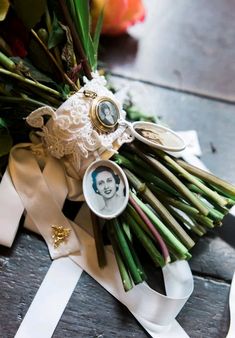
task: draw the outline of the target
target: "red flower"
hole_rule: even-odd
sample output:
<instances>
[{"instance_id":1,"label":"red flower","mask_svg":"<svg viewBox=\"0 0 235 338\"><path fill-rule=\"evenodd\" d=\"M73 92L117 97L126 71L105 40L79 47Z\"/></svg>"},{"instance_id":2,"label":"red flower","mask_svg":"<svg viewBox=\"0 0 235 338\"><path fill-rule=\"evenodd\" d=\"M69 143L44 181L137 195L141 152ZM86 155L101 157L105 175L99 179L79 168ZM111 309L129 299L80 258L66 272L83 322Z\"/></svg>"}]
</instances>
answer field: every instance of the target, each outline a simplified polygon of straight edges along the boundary
<instances>
[{"instance_id":1,"label":"red flower","mask_svg":"<svg viewBox=\"0 0 235 338\"><path fill-rule=\"evenodd\" d=\"M127 28L132 25L140 21L143 21L145 17L145 10L143 4L141 0L92 0L92 6L91 13L95 22L99 14L104 7L104 18L102 30L103 34L113 35L117 35L126 32Z\"/></svg>"},{"instance_id":2,"label":"red flower","mask_svg":"<svg viewBox=\"0 0 235 338\"><path fill-rule=\"evenodd\" d=\"M27 49L29 37L29 33L19 18L11 11L9 11L7 16L5 20L0 23L0 34L8 44L10 46L13 56L18 56L22 58L24 58L27 54Z\"/></svg>"}]
</instances>

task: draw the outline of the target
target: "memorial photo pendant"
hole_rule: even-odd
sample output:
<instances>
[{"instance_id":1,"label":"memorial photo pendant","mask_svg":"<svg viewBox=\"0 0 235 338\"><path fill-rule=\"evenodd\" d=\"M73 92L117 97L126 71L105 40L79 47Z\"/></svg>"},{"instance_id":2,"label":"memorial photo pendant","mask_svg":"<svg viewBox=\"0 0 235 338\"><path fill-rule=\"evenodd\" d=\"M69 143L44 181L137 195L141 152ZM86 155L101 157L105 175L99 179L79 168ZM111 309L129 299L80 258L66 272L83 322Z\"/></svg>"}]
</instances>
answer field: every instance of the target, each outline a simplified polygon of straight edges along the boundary
<instances>
[{"instance_id":1,"label":"memorial photo pendant","mask_svg":"<svg viewBox=\"0 0 235 338\"><path fill-rule=\"evenodd\" d=\"M108 133L113 131L116 129L120 115L119 109L117 105L113 100L108 97L96 97L92 102L91 108L90 111L90 116L93 126L99 131L104 133Z\"/></svg>"},{"instance_id":2,"label":"memorial photo pendant","mask_svg":"<svg viewBox=\"0 0 235 338\"><path fill-rule=\"evenodd\" d=\"M116 217L123 212L127 205L129 197L129 186L127 178L123 170L115 163L111 161L107 160L99 160L92 163L87 169L84 175L83 180L83 192L85 200L92 212L98 216L105 219L111 219Z\"/></svg>"},{"instance_id":3,"label":"memorial photo pendant","mask_svg":"<svg viewBox=\"0 0 235 338\"><path fill-rule=\"evenodd\" d=\"M131 127L131 131L134 137L140 141L152 147L160 149L167 151L175 152L184 150L186 146L184 140L176 133L170 129L154 123L137 121L137 122L132 123Z\"/></svg>"}]
</instances>

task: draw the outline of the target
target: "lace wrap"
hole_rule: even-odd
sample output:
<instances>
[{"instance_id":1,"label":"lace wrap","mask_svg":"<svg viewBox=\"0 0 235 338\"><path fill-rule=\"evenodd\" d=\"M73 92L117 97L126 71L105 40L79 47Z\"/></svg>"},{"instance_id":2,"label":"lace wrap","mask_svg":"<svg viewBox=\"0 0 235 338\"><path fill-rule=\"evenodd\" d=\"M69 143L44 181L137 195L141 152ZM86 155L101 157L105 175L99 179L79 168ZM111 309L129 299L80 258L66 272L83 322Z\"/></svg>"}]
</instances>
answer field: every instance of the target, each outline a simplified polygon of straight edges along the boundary
<instances>
[{"instance_id":1,"label":"lace wrap","mask_svg":"<svg viewBox=\"0 0 235 338\"><path fill-rule=\"evenodd\" d=\"M134 139L125 124L119 124L116 130L112 132L102 134L95 130L92 124L89 114L92 102L92 98L84 96L84 90L94 91L99 96L105 96L113 100L118 106L120 113L120 120L125 120L126 114L112 92L105 87L106 83L105 78L93 73L93 78L90 82L85 78L85 86L67 100L55 111L51 107L47 106L42 107L34 111L27 117L27 121L30 126L42 129L37 134L41 136L42 140L47 152L58 159L63 159L69 175L73 177L81 177L84 171L89 164L97 158L103 158L105 152L108 159L123 143L130 142ZM50 116L49 120L45 125L43 117L45 115Z\"/></svg>"}]
</instances>

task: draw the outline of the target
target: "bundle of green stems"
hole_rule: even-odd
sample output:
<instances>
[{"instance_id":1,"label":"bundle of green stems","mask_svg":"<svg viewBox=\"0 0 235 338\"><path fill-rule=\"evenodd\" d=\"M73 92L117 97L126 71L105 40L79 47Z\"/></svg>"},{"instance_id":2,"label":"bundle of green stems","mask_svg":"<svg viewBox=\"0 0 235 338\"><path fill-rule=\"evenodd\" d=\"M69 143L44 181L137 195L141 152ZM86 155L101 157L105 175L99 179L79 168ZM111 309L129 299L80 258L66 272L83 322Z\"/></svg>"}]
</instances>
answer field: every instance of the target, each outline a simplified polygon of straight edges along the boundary
<instances>
[{"instance_id":1,"label":"bundle of green stems","mask_svg":"<svg viewBox=\"0 0 235 338\"><path fill-rule=\"evenodd\" d=\"M176 260L187 260L191 258L190 250L198 239L212 229L221 225L224 217L235 203L235 187L211 174L195 167L179 159L174 158L163 151L145 145L138 142L135 142L122 147L119 152L113 156L112 160L122 167L128 179L130 186L130 195L127 207L120 216L107 222L107 232L114 251L124 288L127 292L136 284L143 282L147 277L143 267L138 256L140 251L144 250L149 256L155 267L161 267Z\"/></svg>"},{"instance_id":2,"label":"bundle of green stems","mask_svg":"<svg viewBox=\"0 0 235 338\"><path fill-rule=\"evenodd\" d=\"M121 148L119 153L114 155L112 159L123 168L130 185L130 197L126 210L117 218L109 221L107 225L107 232L115 254L124 288L127 291L147 278L138 256L139 249L145 250L156 267L161 267L178 259L187 259L191 257L190 251L198 237L203 236L209 230L222 224L222 220L229 210L235 203L235 188L226 182L208 173L194 167L181 160L177 160L162 151L152 148L140 143L132 143ZM94 32L91 32L89 2L70 0L59 0L54 11L55 2L48 0L40 19L34 26L28 26L29 43L28 58L13 57L10 48L3 47L2 43L3 39L0 37L0 153L0 171L2 166L4 156L8 154L13 144L19 141L25 141L29 132L23 118L33 110L44 105L49 105L53 108L59 107L66 99L80 88L83 75L91 80L91 71L97 70L97 54L103 14L101 12ZM103 243L101 230L96 226L95 232L98 259L101 267L105 264ZM140 113L131 104L127 111L129 118L142 118ZM43 67L47 66L47 71L39 67L39 61L43 60ZM93 224L98 223L93 214ZM62 55L66 50L68 54L66 58ZM36 52L32 53L31 46ZM23 135L18 137L19 132Z\"/></svg>"}]
</instances>

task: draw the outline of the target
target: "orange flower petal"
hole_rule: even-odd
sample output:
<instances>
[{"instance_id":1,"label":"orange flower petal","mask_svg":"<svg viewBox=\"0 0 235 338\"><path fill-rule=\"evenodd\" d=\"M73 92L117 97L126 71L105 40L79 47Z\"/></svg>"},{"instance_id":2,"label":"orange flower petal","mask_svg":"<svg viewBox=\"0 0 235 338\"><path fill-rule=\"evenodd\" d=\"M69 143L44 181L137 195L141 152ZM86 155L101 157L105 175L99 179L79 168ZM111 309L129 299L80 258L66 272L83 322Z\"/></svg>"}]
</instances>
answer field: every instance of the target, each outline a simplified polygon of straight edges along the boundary
<instances>
[{"instance_id":1,"label":"orange flower petal","mask_svg":"<svg viewBox=\"0 0 235 338\"><path fill-rule=\"evenodd\" d=\"M144 20L145 14L145 10L143 4L141 0L94 0L92 6L92 17L97 19L98 16L103 7L104 9L104 18L102 32L104 34L115 35L120 34L126 31L128 27L136 23L136 22Z\"/></svg>"}]
</instances>

